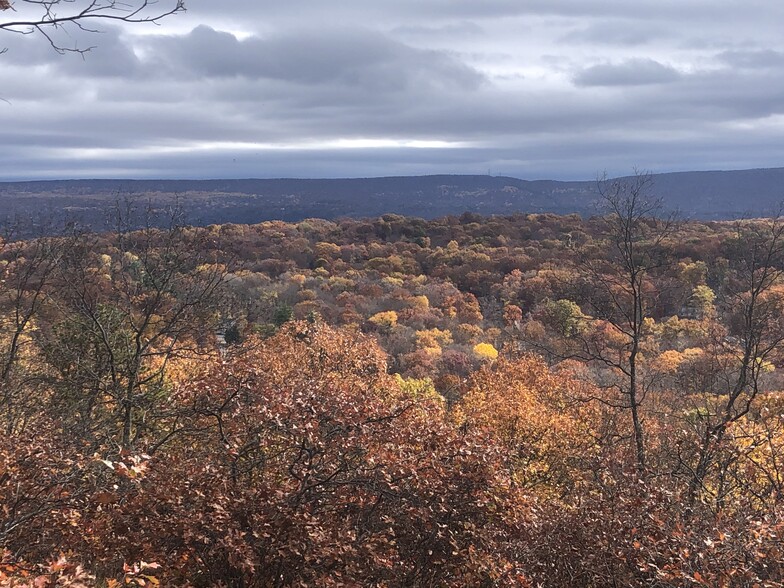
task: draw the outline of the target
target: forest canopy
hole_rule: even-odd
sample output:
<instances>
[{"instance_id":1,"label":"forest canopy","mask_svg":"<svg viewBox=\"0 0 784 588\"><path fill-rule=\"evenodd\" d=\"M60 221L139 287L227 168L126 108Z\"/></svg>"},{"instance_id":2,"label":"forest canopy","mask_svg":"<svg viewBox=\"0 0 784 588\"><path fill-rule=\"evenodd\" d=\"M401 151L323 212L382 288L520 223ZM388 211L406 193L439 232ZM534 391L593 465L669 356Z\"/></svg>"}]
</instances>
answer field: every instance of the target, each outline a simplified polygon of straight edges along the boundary
<instances>
[{"instance_id":1,"label":"forest canopy","mask_svg":"<svg viewBox=\"0 0 784 588\"><path fill-rule=\"evenodd\" d=\"M82 233L1 243L0 263L0 586L745 586L782 586L781 526L784 461L784 356L784 225L780 219L680 223L645 214L623 216L623 208L602 217L539 215L445 217L431 221L394 215L365 220L281 222Z\"/></svg>"}]
</instances>

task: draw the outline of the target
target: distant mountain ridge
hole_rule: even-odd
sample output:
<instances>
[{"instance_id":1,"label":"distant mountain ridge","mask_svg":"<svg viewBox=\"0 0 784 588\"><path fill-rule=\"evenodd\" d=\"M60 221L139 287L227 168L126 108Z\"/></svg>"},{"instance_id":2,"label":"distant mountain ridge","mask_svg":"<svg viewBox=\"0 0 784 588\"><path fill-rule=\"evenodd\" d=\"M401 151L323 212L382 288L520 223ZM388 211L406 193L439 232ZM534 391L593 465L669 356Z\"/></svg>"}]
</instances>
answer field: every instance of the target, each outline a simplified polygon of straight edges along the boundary
<instances>
[{"instance_id":1,"label":"distant mountain ridge","mask_svg":"<svg viewBox=\"0 0 784 588\"><path fill-rule=\"evenodd\" d=\"M105 212L115 200L126 197L158 207L179 200L185 208L189 222L196 224L251 223L274 219L296 221L306 218L373 217L390 213L430 218L473 211L480 214L545 213L592 215L598 213L596 181L525 180L511 177L471 175L431 175L342 179L131 180L53 180L0 183L0 199L6 214L31 215L44 211L56 219L71 217L97 228L108 227ZM653 193L663 199L666 209L677 209L686 217L718 220L771 214L784 200L784 168L750 170L679 172L654 175Z\"/></svg>"}]
</instances>

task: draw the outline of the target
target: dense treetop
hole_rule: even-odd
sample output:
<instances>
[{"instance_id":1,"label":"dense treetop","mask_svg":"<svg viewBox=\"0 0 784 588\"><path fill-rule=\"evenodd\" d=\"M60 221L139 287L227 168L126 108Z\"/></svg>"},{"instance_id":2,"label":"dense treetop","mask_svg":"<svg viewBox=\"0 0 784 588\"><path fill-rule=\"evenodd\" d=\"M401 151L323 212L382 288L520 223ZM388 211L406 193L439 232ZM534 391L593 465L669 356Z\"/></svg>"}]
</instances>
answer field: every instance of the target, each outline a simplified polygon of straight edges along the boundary
<instances>
[{"instance_id":1,"label":"dense treetop","mask_svg":"<svg viewBox=\"0 0 784 588\"><path fill-rule=\"evenodd\" d=\"M431 221L388 214L376 219L128 230L3 242L0 254L0 547L0 585L356 586L782 586L781 500L784 490L784 434L780 369L784 364L784 245L779 218L726 223L672 222L620 208L604 217L533 215L482 217L471 213Z\"/></svg>"}]
</instances>

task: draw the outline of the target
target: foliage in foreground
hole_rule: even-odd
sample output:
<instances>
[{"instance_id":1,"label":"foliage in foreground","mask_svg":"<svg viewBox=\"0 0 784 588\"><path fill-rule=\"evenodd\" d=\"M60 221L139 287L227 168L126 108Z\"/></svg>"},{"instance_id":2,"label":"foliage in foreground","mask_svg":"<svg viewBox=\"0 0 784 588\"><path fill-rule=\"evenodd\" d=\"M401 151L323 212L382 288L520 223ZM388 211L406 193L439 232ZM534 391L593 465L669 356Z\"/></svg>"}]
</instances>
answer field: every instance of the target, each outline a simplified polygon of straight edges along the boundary
<instances>
[{"instance_id":1,"label":"foliage in foreground","mask_svg":"<svg viewBox=\"0 0 784 588\"><path fill-rule=\"evenodd\" d=\"M1 243L0 253L0 586L729 586L781 586L784 429L781 367L784 363L784 225L777 219L724 224L671 226L635 216L622 231L604 219L541 217L484 220L466 216L429 223L389 216L370 224L320 222L124 232Z\"/></svg>"},{"instance_id":2,"label":"foliage in foreground","mask_svg":"<svg viewBox=\"0 0 784 588\"><path fill-rule=\"evenodd\" d=\"M741 496L717 514L699 504L686 509L685 487L674 478L638 478L627 450L611 451L599 441L607 414L565 401L590 392L567 370L555 372L531 355L485 367L468 384L462 403L448 412L441 398L387 375L385 356L373 341L352 331L296 322L271 339L251 341L233 356L212 363L179 383L171 397L170 427L177 432L150 456L142 449L84 455L79 449L83 442L56 432L57 426L39 427L35 432L2 437L0 453L0 533L6 550L0 576L3 586L171 585L194 586L493 586L576 586L637 585L780 586L782 558L777 506L765 514L748 512ZM85 569L101 580L96 585Z\"/></svg>"}]
</instances>

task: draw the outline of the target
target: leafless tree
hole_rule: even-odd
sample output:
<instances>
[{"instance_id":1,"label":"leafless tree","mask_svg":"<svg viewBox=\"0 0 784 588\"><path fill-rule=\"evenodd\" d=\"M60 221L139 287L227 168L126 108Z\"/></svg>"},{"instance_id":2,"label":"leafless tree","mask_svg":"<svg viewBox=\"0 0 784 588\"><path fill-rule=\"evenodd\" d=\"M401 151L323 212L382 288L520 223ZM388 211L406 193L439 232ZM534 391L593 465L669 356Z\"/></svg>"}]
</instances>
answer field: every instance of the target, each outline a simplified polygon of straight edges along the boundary
<instances>
[{"instance_id":1,"label":"leafless tree","mask_svg":"<svg viewBox=\"0 0 784 588\"><path fill-rule=\"evenodd\" d=\"M638 172L630 179L602 180L598 186L601 204L605 210L605 234L609 248L609 263L603 263L601 270L588 263L588 273L599 296L592 301L591 315L606 321L620 334L627 339L627 353L615 363L614 367L624 376L620 390L632 419L635 449L638 468L643 472L646 466L645 440L640 408L645 392L639 368L641 345L644 335L645 319L650 317L653 303L645 281L668 262L661 245L671 235L674 225L674 216L662 217L663 208L662 201L651 193L653 180L651 174Z\"/></svg>"},{"instance_id":2,"label":"leafless tree","mask_svg":"<svg viewBox=\"0 0 784 588\"><path fill-rule=\"evenodd\" d=\"M3 428L6 434L10 434L29 417L30 391L27 386L33 379L20 365L30 343L35 321L48 298L47 292L64 249L62 240L56 237L41 237L27 241L16 240L12 230L0 242L0 309L4 317L0 324L0 415L4 422Z\"/></svg>"},{"instance_id":3,"label":"leafless tree","mask_svg":"<svg viewBox=\"0 0 784 588\"><path fill-rule=\"evenodd\" d=\"M227 270L223 264L211 263L211 254L206 244L187 239L175 210L168 228L155 228L150 218L141 230L127 230L136 224L125 209L118 208L116 231L108 235L75 235L68 254L58 263L57 284L63 317L44 344L46 356L58 374L54 383L69 406L78 406L85 416L79 432L91 438L94 426L114 438L120 447L128 448L152 428L168 365L175 359L198 356L206 351L197 340L211 331L215 313L220 303ZM119 434L112 432L112 423L119 423ZM112 255L95 253L102 250L112 251Z\"/></svg>"},{"instance_id":4,"label":"leafless tree","mask_svg":"<svg viewBox=\"0 0 784 588\"><path fill-rule=\"evenodd\" d=\"M784 221L780 214L768 219L737 222L735 237L726 244L730 261L728 277L719 294L719 308L729 327L729 332L719 334L708 350L716 378L705 396L705 405L698 407L696 425L699 438L696 451L687 456L681 456L681 465L690 477L690 501L693 505L698 497L706 493L713 495L717 509L721 507L726 489L726 471L738 457L737 453L723 450L732 426L754 410L755 402L764 391L762 377L768 366L780 362L784 344L784 302L780 287L784 274ZM708 477L715 482L707 485Z\"/></svg>"},{"instance_id":5,"label":"leafless tree","mask_svg":"<svg viewBox=\"0 0 784 588\"><path fill-rule=\"evenodd\" d=\"M580 270L574 281L582 292L580 296L584 315L573 318L582 325L563 334L566 339L554 353L557 359L576 359L598 368L601 379L600 385L608 393L606 397L594 399L631 416L631 435L637 468L641 476L647 471L646 442L641 406L653 382L642 367L642 347L646 334L646 320L653 316L657 301L655 282L669 262L666 243L676 229L675 214L665 215L661 200L653 195L651 174L637 172L632 178L600 179L597 186L601 211L601 232L602 254L598 257L593 253L582 255L579 265ZM608 348L607 342L594 327L606 326L623 345ZM547 349L548 354L553 355L553 349ZM618 433L609 432L612 438Z\"/></svg>"},{"instance_id":6,"label":"leafless tree","mask_svg":"<svg viewBox=\"0 0 784 588\"><path fill-rule=\"evenodd\" d=\"M185 11L185 0L165 0L163 4L155 0L0 0L0 11L12 11L15 17L0 23L0 30L26 35L39 34L46 38L54 50L60 53L74 52L82 54L89 51L91 47L66 46L59 33L81 32L98 33L99 22L150 23L157 23L166 17Z\"/></svg>"}]
</instances>

